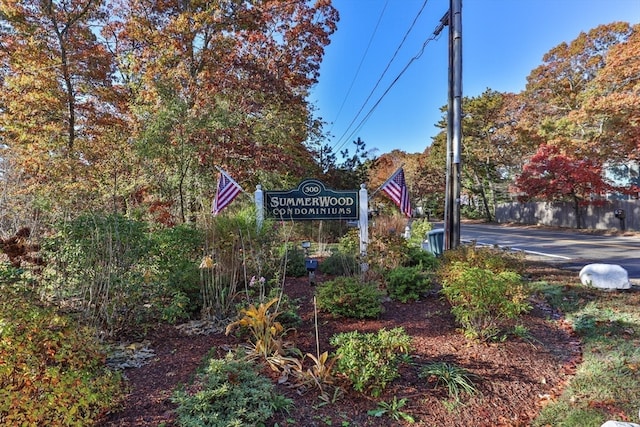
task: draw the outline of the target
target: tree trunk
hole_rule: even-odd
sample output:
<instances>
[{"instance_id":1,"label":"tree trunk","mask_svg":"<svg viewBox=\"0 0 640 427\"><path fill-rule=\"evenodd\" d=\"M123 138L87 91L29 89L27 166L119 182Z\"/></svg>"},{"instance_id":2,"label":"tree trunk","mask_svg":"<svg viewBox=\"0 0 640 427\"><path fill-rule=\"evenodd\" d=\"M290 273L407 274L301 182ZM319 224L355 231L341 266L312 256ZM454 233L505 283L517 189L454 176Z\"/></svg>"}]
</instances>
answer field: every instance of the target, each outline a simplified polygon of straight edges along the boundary
<instances>
[{"instance_id":1,"label":"tree trunk","mask_svg":"<svg viewBox=\"0 0 640 427\"><path fill-rule=\"evenodd\" d=\"M576 228L581 230L582 226L581 214L580 210L579 199L578 197L574 195L573 197L574 201L574 208L576 220Z\"/></svg>"},{"instance_id":2,"label":"tree trunk","mask_svg":"<svg viewBox=\"0 0 640 427\"><path fill-rule=\"evenodd\" d=\"M491 211L489 207L488 200L485 192L483 183L482 182L479 178L477 174L474 173L474 178L476 182L476 185L479 190L485 212L485 215L488 222L491 222L493 219Z\"/></svg>"}]
</instances>

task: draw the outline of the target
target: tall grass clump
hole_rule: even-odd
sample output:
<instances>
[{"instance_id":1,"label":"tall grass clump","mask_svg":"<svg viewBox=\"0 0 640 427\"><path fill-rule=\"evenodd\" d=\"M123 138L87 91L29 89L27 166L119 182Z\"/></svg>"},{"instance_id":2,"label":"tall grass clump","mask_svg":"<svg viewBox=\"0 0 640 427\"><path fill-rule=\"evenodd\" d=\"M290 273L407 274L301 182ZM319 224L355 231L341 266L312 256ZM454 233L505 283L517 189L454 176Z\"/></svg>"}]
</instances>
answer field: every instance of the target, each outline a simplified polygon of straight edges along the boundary
<instances>
[{"instance_id":1,"label":"tall grass clump","mask_svg":"<svg viewBox=\"0 0 640 427\"><path fill-rule=\"evenodd\" d=\"M43 245L44 255L47 265L43 277L43 288L49 295L67 306L71 305L82 313L86 321L100 328L108 335L112 335L126 326L142 319L146 314L143 308L157 289L154 284L145 279L146 266L151 244L147 224L127 219L119 215L85 214L60 226L57 233L46 240Z\"/></svg>"},{"instance_id":2,"label":"tall grass clump","mask_svg":"<svg viewBox=\"0 0 640 427\"><path fill-rule=\"evenodd\" d=\"M461 366L452 363L444 362L433 362L420 368L419 377L429 380L434 379L436 387L442 387L446 388L448 395L456 401L459 401L462 394L472 395L477 392L477 388L474 382L477 377Z\"/></svg>"},{"instance_id":3,"label":"tall grass clump","mask_svg":"<svg viewBox=\"0 0 640 427\"><path fill-rule=\"evenodd\" d=\"M202 315L203 319L222 319L230 317L236 310L235 305L242 292L246 298L253 298L254 289L250 289L249 285L253 277L263 277L265 285L269 285L276 279L283 276L288 260L287 250L282 251L282 245L287 245L286 236L279 235L280 229L277 223L266 221L259 229L254 210L245 210L230 216L220 216L207 220L205 256L200 265L202 298L203 302ZM263 300L269 289L263 287L258 298Z\"/></svg>"}]
</instances>

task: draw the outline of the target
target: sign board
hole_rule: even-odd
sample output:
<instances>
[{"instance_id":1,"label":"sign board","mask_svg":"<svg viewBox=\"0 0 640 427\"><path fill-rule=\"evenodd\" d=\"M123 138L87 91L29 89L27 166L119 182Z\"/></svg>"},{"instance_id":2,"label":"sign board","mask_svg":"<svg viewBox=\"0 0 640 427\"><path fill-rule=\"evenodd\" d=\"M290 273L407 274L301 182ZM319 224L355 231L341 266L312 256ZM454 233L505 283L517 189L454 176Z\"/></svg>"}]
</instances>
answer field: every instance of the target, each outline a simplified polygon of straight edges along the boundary
<instances>
[{"instance_id":1,"label":"sign board","mask_svg":"<svg viewBox=\"0 0 640 427\"><path fill-rule=\"evenodd\" d=\"M284 220L355 220L359 219L359 202L358 191L343 191L327 189L321 181L310 179L301 182L296 189L285 191L264 191L266 216Z\"/></svg>"}]
</instances>

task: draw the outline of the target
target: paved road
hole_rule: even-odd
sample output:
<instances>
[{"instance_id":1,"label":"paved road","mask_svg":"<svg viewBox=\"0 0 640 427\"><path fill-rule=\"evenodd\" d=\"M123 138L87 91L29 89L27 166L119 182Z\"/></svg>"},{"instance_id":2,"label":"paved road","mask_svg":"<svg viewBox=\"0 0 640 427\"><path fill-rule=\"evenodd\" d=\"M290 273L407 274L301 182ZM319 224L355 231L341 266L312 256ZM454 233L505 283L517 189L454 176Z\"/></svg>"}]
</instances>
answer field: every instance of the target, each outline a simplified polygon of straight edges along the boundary
<instances>
[{"instance_id":1,"label":"paved road","mask_svg":"<svg viewBox=\"0 0 640 427\"><path fill-rule=\"evenodd\" d=\"M564 268L578 271L586 264L599 262L622 265L628 272L631 279L640 279L640 236L605 236L582 233L575 230L546 230L530 227L515 227L495 225L461 223L461 241L468 241L475 240L478 244L495 245L523 251Z\"/></svg>"}]
</instances>

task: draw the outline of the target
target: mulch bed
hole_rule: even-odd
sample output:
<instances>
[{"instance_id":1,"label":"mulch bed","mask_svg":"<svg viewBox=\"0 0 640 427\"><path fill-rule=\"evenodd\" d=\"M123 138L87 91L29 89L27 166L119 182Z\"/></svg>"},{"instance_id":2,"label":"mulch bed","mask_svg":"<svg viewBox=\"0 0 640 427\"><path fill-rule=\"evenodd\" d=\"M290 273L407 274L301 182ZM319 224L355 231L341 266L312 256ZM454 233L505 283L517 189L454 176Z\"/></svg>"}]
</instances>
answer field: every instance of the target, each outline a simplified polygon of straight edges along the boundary
<instances>
[{"instance_id":1,"label":"mulch bed","mask_svg":"<svg viewBox=\"0 0 640 427\"><path fill-rule=\"evenodd\" d=\"M332 350L328 340L334 334L348 331L375 332L382 328L402 327L412 338L412 365L404 365L398 377L377 400L346 388L342 397L333 403L323 405L313 391L301 395L285 385L278 385L278 390L294 400L296 407L288 414L280 414L268 425L291 426L399 426L408 424L385 417L372 417L366 412L376 408L379 401L391 402L393 398L406 398L408 402L401 410L415 418L418 426L527 426L544 405L560 393L580 361L581 355L580 343L560 316L541 301L534 301L534 309L518 322L528 327L531 340L511 338L504 342L487 344L468 341L457 329L447 302L434 291L417 302L405 303L386 301L383 315L377 320L357 320L333 317L326 313L318 313L320 351ZM174 326L160 325L146 336L156 356L145 366L125 370L129 391L120 411L106 414L100 426L176 426L174 407L170 398L176 388L191 381L206 355L222 356L240 342L237 338L219 333L192 336L183 334ZM433 381L418 376L419 367L429 362L451 362L468 370L478 378L476 385L479 391L475 396L463 396L460 403L450 399L444 389L435 387ZM300 306L298 312L304 321L289 338L304 353L316 354L313 301L314 287L310 286L306 278L296 279L286 280L285 293ZM537 263L530 270L534 276L558 275L566 277L567 273Z\"/></svg>"}]
</instances>

